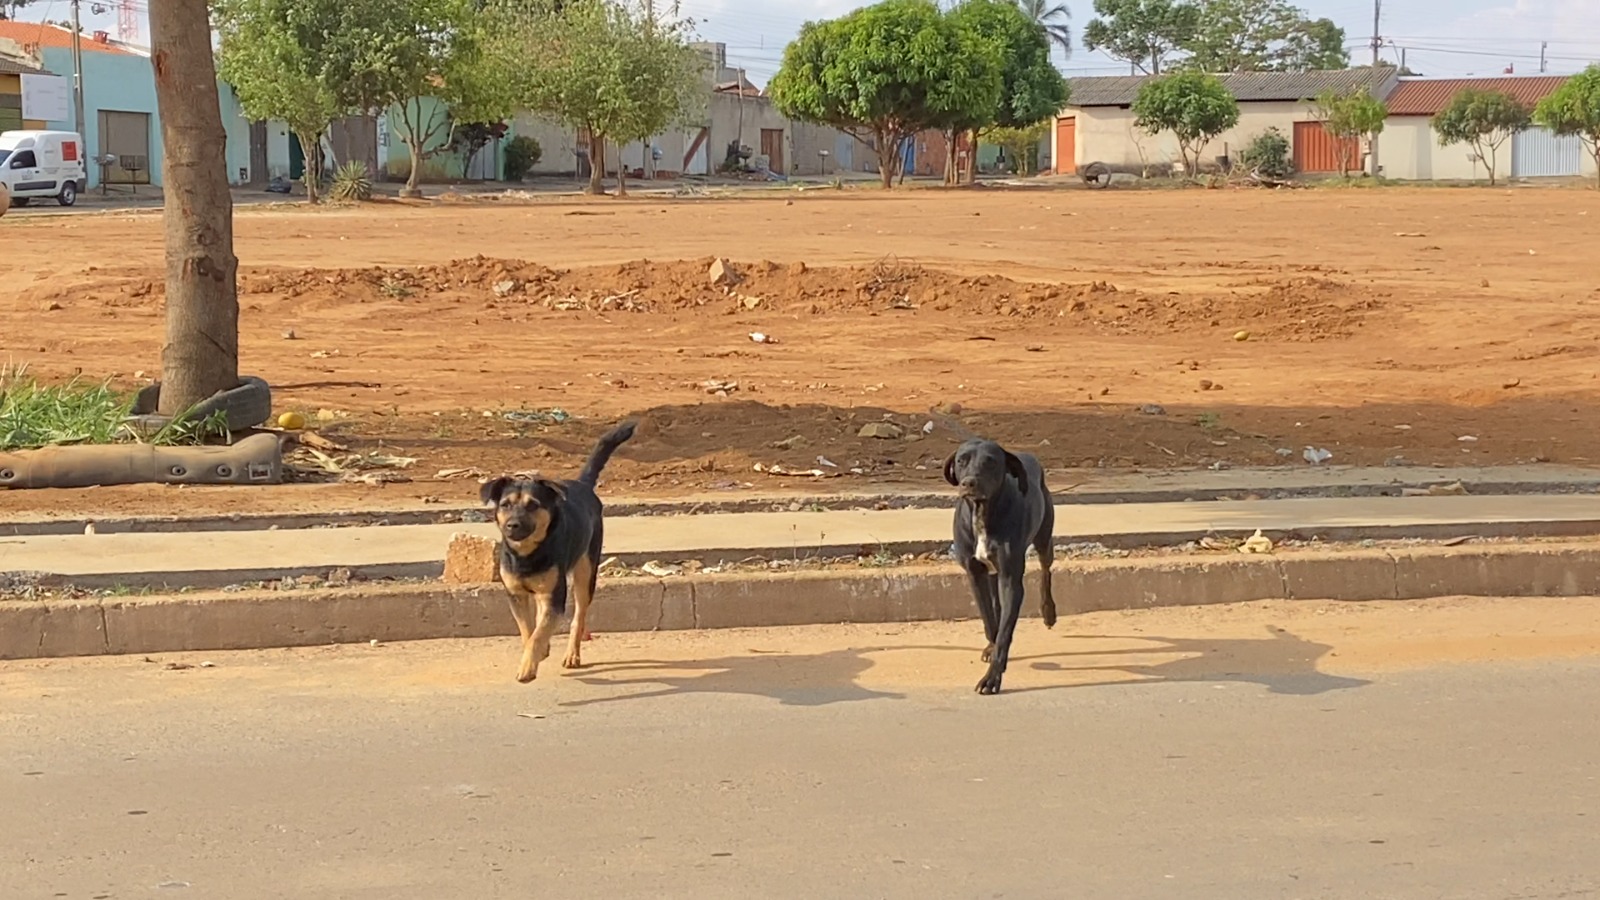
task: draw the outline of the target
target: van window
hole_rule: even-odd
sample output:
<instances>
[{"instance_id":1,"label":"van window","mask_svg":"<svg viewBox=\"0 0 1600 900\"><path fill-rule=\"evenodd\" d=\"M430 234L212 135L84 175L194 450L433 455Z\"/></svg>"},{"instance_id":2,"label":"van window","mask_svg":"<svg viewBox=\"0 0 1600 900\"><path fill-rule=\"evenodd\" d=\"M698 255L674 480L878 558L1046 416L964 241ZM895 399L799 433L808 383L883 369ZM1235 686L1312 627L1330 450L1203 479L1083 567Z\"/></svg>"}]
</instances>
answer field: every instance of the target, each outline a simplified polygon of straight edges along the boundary
<instances>
[{"instance_id":1,"label":"van window","mask_svg":"<svg viewBox=\"0 0 1600 900\"><path fill-rule=\"evenodd\" d=\"M0 167L3 167L6 161L10 151L2 149L0 149Z\"/></svg>"},{"instance_id":2,"label":"van window","mask_svg":"<svg viewBox=\"0 0 1600 900\"><path fill-rule=\"evenodd\" d=\"M7 164L10 169L27 169L37 167L36 157L32 150L21 150L14 153Z\"/></svg>"}]
</instances>

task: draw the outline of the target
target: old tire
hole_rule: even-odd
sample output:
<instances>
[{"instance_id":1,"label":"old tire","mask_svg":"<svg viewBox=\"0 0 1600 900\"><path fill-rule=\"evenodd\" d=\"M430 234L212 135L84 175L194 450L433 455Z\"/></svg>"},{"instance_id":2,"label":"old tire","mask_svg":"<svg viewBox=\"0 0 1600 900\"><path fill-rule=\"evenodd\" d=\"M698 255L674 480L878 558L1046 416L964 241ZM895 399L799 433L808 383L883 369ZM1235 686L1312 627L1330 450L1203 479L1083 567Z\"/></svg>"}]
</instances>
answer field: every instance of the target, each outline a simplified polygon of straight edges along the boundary
<instances>
[{"instance_id":1,"label":"old tire","mask_svg":"<svg viewBox=\"0 0 1600 900\"><path fill-rule=\"evenodd\" d=\"M270 386L264 380L253 376L245 376L236 388L219 392L196 405L189 413L189 421L202 421L220 412L225 414L229 432L240 432L263 424L271 418L272 402ZM160 383L156 382L142 389L136 397L131 416L135 424L145 428L162 427L171 421L170 417L159 416Z\"/></svg>"},{"instance_id":2,"label":"old tire","mask_svg":"<svg viewBox=\"0 0 1600 900\"><path fill-rule=\"evenodd\" d=\"M1096 189L1103 189L1109 187L1112 179L1112 174L1108 166L1099 162L1093 162L1086 166L1080 173L1082 179L1086 186Z\"/></svg>"}]
</instances>

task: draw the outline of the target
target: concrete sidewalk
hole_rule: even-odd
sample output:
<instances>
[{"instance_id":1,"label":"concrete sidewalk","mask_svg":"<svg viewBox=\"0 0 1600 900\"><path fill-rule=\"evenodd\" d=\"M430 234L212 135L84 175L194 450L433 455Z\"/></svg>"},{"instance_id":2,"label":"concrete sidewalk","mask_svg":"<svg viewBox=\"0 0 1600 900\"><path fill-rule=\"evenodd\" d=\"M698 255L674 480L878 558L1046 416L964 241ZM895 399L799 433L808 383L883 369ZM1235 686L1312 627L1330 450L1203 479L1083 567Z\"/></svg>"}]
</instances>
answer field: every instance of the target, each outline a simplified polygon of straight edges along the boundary
<instances>
[{"instance_id":1,"label":"concrete sidewalk","mask_svg":"<svg viewBox=\"0 0 1600 900\"><path fill-rule=\"evenodd\" d=\"M457 531L492 536L492 525L443 524L232 532L226 531L37 536L0 539L0 571L43 572L86 586L212 587L345 569L365 578L439 577L449 539ZM1056 543L1096 542L1115 547L1174 545L1211 533L1247 534L1259 527L1270 536L1321 537L1325 539L1572 536L1600 534L1600 495L1380 497L1096 505L1066 504L1057 507ZM861 550L909 553L942 550L950 542L951 510L946 508L619 517L607 521L607 554L626 561L698 559L708 565L754 557L775 558L853 555Z\"/></svg>"}]
</instances>

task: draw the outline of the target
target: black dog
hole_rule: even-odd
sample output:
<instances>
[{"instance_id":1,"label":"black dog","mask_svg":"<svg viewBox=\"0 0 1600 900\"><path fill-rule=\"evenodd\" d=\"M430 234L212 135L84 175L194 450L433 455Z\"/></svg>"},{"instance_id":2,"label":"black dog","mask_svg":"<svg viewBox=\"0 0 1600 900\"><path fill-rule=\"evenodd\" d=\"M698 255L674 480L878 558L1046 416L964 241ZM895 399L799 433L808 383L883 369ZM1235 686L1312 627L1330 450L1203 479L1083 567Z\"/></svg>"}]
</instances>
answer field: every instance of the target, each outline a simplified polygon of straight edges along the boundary
<instances>
[{"instance_id":1,"label":"black dog","mask_svg":"<svg viewBox=\"0 0 1600 900\"><path fill-rule=\"evenodd\" d=\"M606 433L598 442L577 479L564 481L501 477L482 485L481 500L493 509L501 539L498 564L501 579L510 594L510 604L520 632L523 648L517 679L524 684L535 679L539 663L549 655L551 634L557 617L565 613L569 573L576 598L565 668L578 668L588 609L594 594L602 550L604 510L595 490L599 475L616 449L633 436L637 423L629 421Z\"/></svg>"},{"instance_id":2,"label":"black dog","mask_svg":"<svg viewBox=\"0 0 1600 900\"><path fill-rule=\"evenodd\" d=\"M1054 627L1057 611L1053 600L1050 568L1053 561L1054 506L1039 462L1032 454L1011 454L993 441L973 439L962 444L944 463L944 478L959 490L954 522L955 557L968 574L988 642L981 659L990 665L976 687L978 694L998 694L1007 665L1011 644L1024 598L1024 575L1027 550L1031 543L1041 562L1042 616L1047 627Z\"/></svg>"}]
</instances>

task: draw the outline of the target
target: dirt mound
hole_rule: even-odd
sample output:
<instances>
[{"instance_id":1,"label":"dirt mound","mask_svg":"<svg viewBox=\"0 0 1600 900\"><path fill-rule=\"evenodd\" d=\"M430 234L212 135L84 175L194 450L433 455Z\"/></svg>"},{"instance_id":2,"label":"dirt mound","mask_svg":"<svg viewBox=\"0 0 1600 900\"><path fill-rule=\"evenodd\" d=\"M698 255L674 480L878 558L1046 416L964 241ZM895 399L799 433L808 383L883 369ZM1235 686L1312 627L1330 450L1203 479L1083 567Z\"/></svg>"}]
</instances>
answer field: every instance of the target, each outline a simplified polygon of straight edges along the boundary
<instances>
[{"instance_id":1,"label":"dirt mound","mask_svg":"<svg viewBox=\"0 0 1600 900\"><path fill-rule=\"evenodd\" d=\"M823 267L767 262L727 264L731 276L716 282L711 275L714 259L662 262L640 260L609 266L559 270L526 261L477 257L438 266L328 270L257 270L241 275L241 295L273 295L316 307L355 302L436 298L511 305L528 304L555 310L646 313L702 310L717 313L763 310L802 315L903 311L1055 320L1104 332L1132 335L1170 333L1199 326L1246 327L1262 336L1311 341L1350 335L1366 315L1382 307L1380 297L1362 288L1318 277L1294 277L1224 294L1159 294L1121 289L1107 282L1073 283L1026 282L995 275L959 276L888 258L870 266Z\"/></svg>"}]
</instances>

